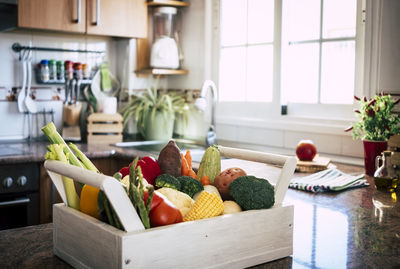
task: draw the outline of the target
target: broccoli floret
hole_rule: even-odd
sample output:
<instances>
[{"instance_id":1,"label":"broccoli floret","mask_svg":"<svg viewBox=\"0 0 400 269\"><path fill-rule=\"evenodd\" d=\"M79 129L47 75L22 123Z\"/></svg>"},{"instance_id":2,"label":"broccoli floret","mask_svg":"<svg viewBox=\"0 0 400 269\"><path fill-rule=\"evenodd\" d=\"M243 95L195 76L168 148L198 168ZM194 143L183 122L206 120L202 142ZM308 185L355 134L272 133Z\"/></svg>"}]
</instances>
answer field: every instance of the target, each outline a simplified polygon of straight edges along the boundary
<instances>
[{"instance_id":1,"label":"broccoli floret","mask_svg":"<svg viewBox=\"0 0 400 269\"><path fill-rule=\"evenodd\" d=\"M166 187L171 188L176 190L180 190L181 186L181 184L179 180L173 176L168 174L162 174L158 176L155 181L155 186L159 188Z\"/></svg>"},{"instance_id":2,"label":"broccoli floret","mask_svg":"<svg viewBox=\"0 0 400 269\"><path fill-rule=\"evenodd\" d=\"M269 208L273 206L275 201L274 198L274 187L266 179L258 178L254 176L241 176L236 179L230 183L229 187L229 193L234 199L244 210L259 209L265 209Z\"/></svg>"},{"instance_id":3,"label":"broccoli floret","mask_svg":"<svg viewBox=\"0 0 400 269\"><path fill-rule=\"evenodd\" d=\"M203 190L204 190L204 188L200 181L188 176L181 176L177 178L180 182L181 186L180 191L185 193L189 195L189 196L193 198L194 195L199 192Z\"/></svg>"}]
</instances>

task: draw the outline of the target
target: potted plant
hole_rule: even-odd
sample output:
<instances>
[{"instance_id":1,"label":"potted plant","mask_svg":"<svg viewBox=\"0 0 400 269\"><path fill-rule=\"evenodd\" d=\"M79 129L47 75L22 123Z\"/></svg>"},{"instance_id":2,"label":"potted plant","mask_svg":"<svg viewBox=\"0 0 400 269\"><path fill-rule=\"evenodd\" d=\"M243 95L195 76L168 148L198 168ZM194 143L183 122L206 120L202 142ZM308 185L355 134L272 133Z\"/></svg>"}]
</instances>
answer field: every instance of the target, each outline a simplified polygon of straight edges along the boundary
<instances>
[{"instance_id":1,"label":"potted plant","mask_svg":"<svg viewBox=\"0 0 400 269\"><path fill-rule=\"evenodd\" d=\"M367 175L373 176L375 169L375 160L376 156L380 155L382 151L386 150L387 146L387 140L391 135L400 133L399 122L400 124L400 117L395 113L393 113L393 109L396 104L400 102L400 99L395 100L391 99L391 96L382 92L372 98L368 99L366 97L362 98L355 96L355 100L360 104L360 109L354 110L359 119L360 120L352 124L353 125L344 131L352 131L353 139L362 139L364 147L364 157L365 171Z\"/></svg>"},{"instance_id":2,"label":"potted plant","mask_svg":"<svg viewBox=\"0 0 400 269\"><path fill-rule=\"evenodd\" d=\"M173 92L171 93L163 93L157 90L157 84L151 88L147 88L145 92L140 94L134 95L132 97L128 104L122 108L121 112L123 116L124 127L134 115L138 130L145 140L168 140L172 138L175 117L175 113L180 113L185 115L186 107L185 99L183 96Z\"/></svg>"}]
</instances>

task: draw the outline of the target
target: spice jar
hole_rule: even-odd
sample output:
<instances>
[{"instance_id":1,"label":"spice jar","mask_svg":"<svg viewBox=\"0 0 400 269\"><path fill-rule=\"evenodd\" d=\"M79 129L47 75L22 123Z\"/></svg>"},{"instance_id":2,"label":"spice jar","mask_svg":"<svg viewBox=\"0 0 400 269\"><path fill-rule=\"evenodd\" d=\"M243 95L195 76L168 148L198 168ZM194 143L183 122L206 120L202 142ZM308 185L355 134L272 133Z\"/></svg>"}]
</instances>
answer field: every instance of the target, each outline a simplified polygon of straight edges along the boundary
<instances>
[{"instance_id":1,"label":"spice jar","mask_svg":"<svg viewBox=\"0 0 400 269\"><path fill-rule=\"evenodd\" d=\"M84 79L89 79L90 77L90 72L89 68L87 64L82 64L82 68L83 76Z\"/></svg>"},{"instance_id":2,"label":"spice jar","mask_svg":"<svg viewBox=\"0 0 400 269\"><path fill-rule=\"evenodd\" d=\"M74 63L73 67L74 73L74 77L78 79L82 79L83 75L82 70L82 64L78 62L76 63Z\"/></svg>"},{"instance_id":3,"label":"spice jar","mask_svg":"<svg viewBox=\"0 0 400 269\"><path fill-rule=\"evenodd\" d=\"M40 78L42 82L48 82L50 78L49 63L49 61L44 59L45 60L41 60L40 65Z\"/></svg>"},{"instance_id":4,"label":"spice jar","mask_svg":"<svg viewBox=\"0 0 400 269\"><path fill-rule=\"evenodd\" d=\"M65 68L65 78L66 80L70 80L73 79L73 63L71 61L67 60L64 64Z\"/></svg>"},{"instance_id":5,"label":"spice jar","mask_svg":"<svg viewBox=\"0 0 400 269\"><path fill-rule=\"evenodd\" d=\"M52 59L49 62L49 80L53 81L57 80L57 69L56 60Z\"/></svg>"},{"instance_id":6,"label":"spice jar","mask_svg":"<svg viewBox=\"0 0 400 269\"><path fill-rule=\"evenodd\" d=\"M64 81L64 62L62 61L58 61L56 62L57 68L57 80L60 81Z\"/></svg>"}]
</instances>

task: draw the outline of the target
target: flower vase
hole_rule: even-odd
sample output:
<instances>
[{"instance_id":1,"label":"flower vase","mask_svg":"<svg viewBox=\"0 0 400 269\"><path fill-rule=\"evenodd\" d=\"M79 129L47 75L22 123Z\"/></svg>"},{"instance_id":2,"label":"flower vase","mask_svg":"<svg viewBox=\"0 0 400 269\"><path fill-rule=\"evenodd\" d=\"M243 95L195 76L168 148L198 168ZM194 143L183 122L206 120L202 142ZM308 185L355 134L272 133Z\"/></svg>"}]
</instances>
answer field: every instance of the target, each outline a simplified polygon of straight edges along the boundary
<instances>
[{"instance_id":1,"label":"flower vase","mask_svg":"<svg viewBox=\"0 0 400 269\"><path fill-rule=\"evenodd\" d=\"M367 140L363 140L364 150L364 158L365 174L369 176L373 176L376 169L375 164L375 160L377 156L381 155L382 152L387 149L387 141L379 141Z\"/></svg>"}]
</instances>

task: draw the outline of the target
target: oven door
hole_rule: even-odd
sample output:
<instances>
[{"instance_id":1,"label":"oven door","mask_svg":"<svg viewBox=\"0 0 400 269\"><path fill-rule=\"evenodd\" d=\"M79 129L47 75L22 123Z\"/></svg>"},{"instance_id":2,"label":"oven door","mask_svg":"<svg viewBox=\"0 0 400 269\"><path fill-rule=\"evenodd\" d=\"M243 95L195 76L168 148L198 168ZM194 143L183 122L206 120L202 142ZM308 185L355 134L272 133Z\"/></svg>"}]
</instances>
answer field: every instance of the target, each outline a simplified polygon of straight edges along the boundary
<instances>
[{"instance_id":1,"label":"oven door","mask_svg":"<svg viewBox=\"0 0 400 269\"><path fill-rule=\"evenodd\" d=\"M39 224L39 193L33 192L34 193L22 194L4 194L0 195L0 230L8 229L26 226Z\"/></svg>"}]
</instances>

